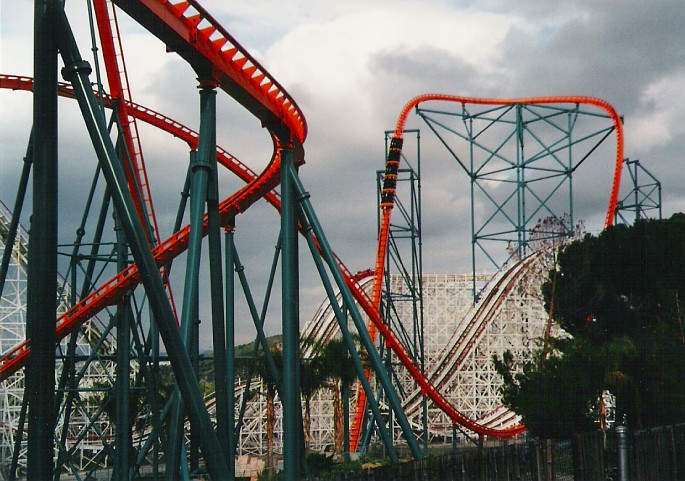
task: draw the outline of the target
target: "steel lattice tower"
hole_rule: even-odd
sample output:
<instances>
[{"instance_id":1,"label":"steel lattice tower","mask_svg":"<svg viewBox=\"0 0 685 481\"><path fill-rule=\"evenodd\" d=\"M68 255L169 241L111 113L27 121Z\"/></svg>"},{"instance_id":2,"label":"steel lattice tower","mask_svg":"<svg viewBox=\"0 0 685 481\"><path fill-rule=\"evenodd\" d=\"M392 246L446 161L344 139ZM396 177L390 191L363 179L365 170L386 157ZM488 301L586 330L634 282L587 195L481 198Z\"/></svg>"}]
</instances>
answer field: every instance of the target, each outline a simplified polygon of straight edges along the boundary
<instances>
[{"instance_id":1,"label":"steel lattice tower","mask_svg":"<svg viewBox=\"0 0 685 481\"><path fill-rule=\"evenodd\" d=\"M436 136L459 167L469 177L471 204L471 248L473 273L489 268L499 269L514 256L521 258L530 252L528 245L530 231L540 219L549 217L559 219L569 215L569 227L574 225L573 176L614 130L608 116L584 105L511 103L499 105L481 105L465 103L456 103L455 109L418 106L416 112ZM514 245L509 256L504 255L507 244ZM474 296L477 291L474 283Z\"/></svg>"},{"instance_id":2,"label":"steel lattice tower","mask_svg":"<svg viewBox=\"0 0 685 481\"><path fill-rule=\"evenodd\" d=\"M397 189L395 203L397 214L389 233L388 248L388 264L385 270L381 300L381 315L398 335L423 372L425 370L423 308L421 206L421 146L419 130L408 130L400 165L397 174ZM384 340L380 338L380 350L385 356L386 367L392 378L396 363L390 350L384 348ZM377 203L381 201L384 176L384 171L376 171ZM388 153L392 131L385 131L385 157ZM427 448L427 426L423 422L422 437L425 451ZM365 439L369 439L371 422L368 422ZM378 219L379 227L381 214L379 210ZM424 404L424 413L428 409ZM401 319L399 312L404 312Z\"/></svg>"},{"instance_id":3,"label":"steel lattice tower","mask_svg":"<svg viewBox=\"0 0 685 481\"><path fill-rule=\"evenodd\" d=\"M630 179L629 185L631 189L618 203L615 216L615 221L630 225L629 213L634 213L634 217L631 221L636 221L648 218L650 213L656 211L657 218L661 219L662 215L661 204L661 182L645 168L638 159L632 160L625 158L624 163Z\"/></svg>"}]
</instances>

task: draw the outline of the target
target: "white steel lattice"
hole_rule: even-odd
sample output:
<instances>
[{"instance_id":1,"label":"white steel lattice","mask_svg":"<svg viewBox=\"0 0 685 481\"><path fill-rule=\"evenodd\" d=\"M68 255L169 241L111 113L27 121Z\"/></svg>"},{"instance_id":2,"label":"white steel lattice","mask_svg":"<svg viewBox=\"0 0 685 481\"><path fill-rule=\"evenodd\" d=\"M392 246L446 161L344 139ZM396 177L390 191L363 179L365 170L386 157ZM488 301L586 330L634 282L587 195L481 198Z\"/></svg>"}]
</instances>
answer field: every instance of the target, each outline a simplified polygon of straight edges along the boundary
<instances>
[{"instance_id":1,"label":"white steel lattice","mask_svg":"<svg viewBox=\"0 0 685 481\"><path fill-rule=\"evenodd\" d=\"M540 292L543 270L538 267L539 257L534 257L492 274L477 274L476 284L488 284L474 307L472 299L473 277L469 274L423 274L424 341L425 369L428 377L435 383L458 410L470 418L492 427L505 427L517 424L520 418L502 407L498 389L502 381L494 369L491 357L496 354L501 357L506 350L510 350L518 362L528 358L544 334L548 319ZM331 449L333 441L333 395L331 390L321 390L312 402L311 445L313 450L326 451ZM406 369L398 368L396 374L400 382L399 390L405 394L403 403L411 424L417 435L421 435L422 420L421 398ZM313 319L306 324L301 338L328 339L340 335L329 301L324 301ZM428 402L428 434L430 443L450 443L452 439L452 423L442 411ZM240 441L241 450L246 453L264 453L266 448L265 436L257 436L253 429L265 432L254 418L244 426ZM406 329L411 329L412 324L410 303L397 303L396 308ZM250 410L257 413L264 413L263 401L259 395ZM392 288L398 292L406 288L401 278L392 277ZM396 425L393 430L397 444L402 442L400 428ZM359 283L365 288L370 290L370 283L368 278ZM275 439L280 440L281 432L277 430ZM253 443L264 443L261 447ZM351 398L351 410L354 404Z\"/></svg>"},{"instance_id":2,"label":"white steel lattice","mask_svg":"<svg viewBox=\"0 0 685 481\"><path fill-rule=\"evenodd\" d=\"M498 390L501 381L493 369L492 356L511 349L518 361L530 355L536 340L543 336L547 320L540 294L541 270L527 265L517 271L513 268L494 274L478 274L476 283L490 282L475 307L472 302L472 275L429 274L423 275L424 347L426 372L456 408L469 417L492 426L512 425L519 419L502 408ZM82 472L95 465L106 466L111 453L112 430L106 418L94 416L98 403L95 395L81 394L76 398L65 445L71 458L71 470ZM24 339L27 237L23 230L17 240L0 307L0 346L3 353ZM263 456L267 453L266 396L258 379L251 387L238 447L238 454ZM20 371L0 385L0 461L5 468L11 458L23 392L23 375ZM333 444L333 391L323 388L311 400L310 447L317 451L331 451ZM304 329L302 338L328 339L340 334L327 300ZM405 393L404 405L409 419L417 434L421 434L421 403L414 384L405 370L398 368L399 390ZM451 421L440 411L428 402L429 442L451 442ZM112 385L113 367L111 361L91 362L79 383L80 388L91 388L95 383ZM78 344L79 353L88 355L103 329L97 324L82 331ZM275 399L274 453L282 455L282 423L280 402ZM407 329L412 329L411 306L400 302L395 307ZM244 394L244 381L239 381L236 386L238 409ZM399 292L406 287L399 277L392 279L392 288ZM101 352L114 353L113 341L108 339ZM9 217L6 211L0 218L5 233ZM68 296L60 296L61 310L68 304ZM399 427L393 429L398 443L402 442ZM361 284L371 288L368 279ZM491 300L488 292L494 292Z\"/></svg>"},{"instance_id":3,"label":"white steel lattice","mask_svg":"<svg viewBox=\"0 0 685 481\"><path fill-rule=\"evenodd\" d=\"M114 339L110 336L99 344L96 352L93 347L102 336L103 326L96 320L81 327L76 346L76 354L85 358L95 354L94 359L86 364L80 363L75 369L83 371L75 388L85 391L72 397L72 409L67 433L63 444L61 436L65 412L64 401L60 407L55 433L55 457L60 449L69 457L65 463L68 471L75 473L106 464L107 455L103 453L103 440L112 439L112 429L109 422L104 416L96 414L101 404L96 393L87 391L97 385L108 386L112 385L114 367L111 361L97 358L115 352ZM20 227L17 233L0 304L0 356L26 339L25 323L26 319L26 275L28 256L28 233ZM0 477L9 470L15 443L24 391L24 371L20 370L0 384ZM8 209L0 202L0 256L4 253L11 215ZM61 278L58 282L58 316L67 310L70 304L69 287ZM18 469L20 477L25 471L27 429L24 425L23 442L19 448ZM66 340L57 347L57 368L55 372L56 380L62 369L61 357L67 352Z\"/></svg>"}]
</instances>

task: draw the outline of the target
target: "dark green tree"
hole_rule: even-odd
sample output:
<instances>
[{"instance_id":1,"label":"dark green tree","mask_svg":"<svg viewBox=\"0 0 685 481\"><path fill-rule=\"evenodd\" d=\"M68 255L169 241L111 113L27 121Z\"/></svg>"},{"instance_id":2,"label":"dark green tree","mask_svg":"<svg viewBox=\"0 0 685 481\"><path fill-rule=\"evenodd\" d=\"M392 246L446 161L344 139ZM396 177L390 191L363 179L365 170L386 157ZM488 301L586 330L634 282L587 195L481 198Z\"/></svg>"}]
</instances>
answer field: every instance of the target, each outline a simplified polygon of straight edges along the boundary
<instances>
[{"instance_id":1,"label":"dark green tree","mask_svg":"<svg viewBox=\"0 0 685 481\"><path fill-rule=\"evenodd\" d=\"M326 385L326 377L324 369L320 346L307 339L303 341L302 350L303 352L307 346L312 346L312 356L308 358L302 357L301 363L300 386L301 394L304 402L303 425L304 449L307 454L310 448L311 428L311 400L318 391Z\"/></svg>"},{"instance_id":2,"label":"dark green tree","mask_svg":"<svg viewBox=\"0 0 685 481\"><path fill-rule=\"evenodd\" d=\"M334 394L334 454L341 454L347 452L346 440L348 439L349 414L348 410L350 391L352 385L357 378L353 362L345 341L341 338L334 338L321 347L321 354L324 374L330 387Z\"/></svg>"},{"instance_id":3,"label":"dark green tree","mask_svg":"<svg viewBox=\"0 0 685 481\"><path fill-rule=\"evenodd\" d=\"M556 268L551 270L543 289L547 308L553 307L553 318L572 338L553 340L549 357L542 363L539 358L524 365L522 371L516 375L511 357L496 360L496 366L505 379L503 391L505 403L522 416L531 433L545 437L562 437L596 428L598 398L605 389L616 395L617 419L626 420L630 428L635 429L685 421L685 343L681 315L685 293L685 215L677 214L667 220L640 221L631 227L615 225L595 237L589 235L562 248Z\"/></svg>"}]
</instances>

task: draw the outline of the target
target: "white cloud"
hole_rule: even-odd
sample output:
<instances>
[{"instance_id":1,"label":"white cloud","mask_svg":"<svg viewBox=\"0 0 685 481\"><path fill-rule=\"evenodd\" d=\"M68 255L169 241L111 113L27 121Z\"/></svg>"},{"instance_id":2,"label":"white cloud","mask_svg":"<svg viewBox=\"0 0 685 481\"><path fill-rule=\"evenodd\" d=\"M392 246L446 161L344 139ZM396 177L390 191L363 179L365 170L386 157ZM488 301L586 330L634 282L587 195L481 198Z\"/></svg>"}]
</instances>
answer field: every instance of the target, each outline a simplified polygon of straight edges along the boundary
<instances>
[{"instance_id":1,"label":"white cloud","mask_svg":"<svg viewBox=\"0 0 685 481\"><path fill-rule=\"evenodd\" d=\"M288 33L268 50L266 57L269 67L285 84L292 83L298 84L304 81L318 98L342 97L353 92L363 101L364 91L357 90L373 81L376 73L371 68L369 58L378 53L410 53L428 47L439 49L480 68L491 69L499 58L500 51L498 47L512 25L521 23L511 17L479 12L468 12L443 8L427 9L418 4L401 4L391 9L370 6L362 10L343 14L334 19L321 22L309 22L302 24ZM422 72L429 77L431 72Z\"/></svg>"},{"instance_id":2,"label":"white cloud","mask_svg":"<svg viewBox=\"0 0 685 481\"><path fill-rule=\"evenodd\" d=\"M627 119L625 130L628 150L637 155L643 155L655 147L662 147L675 138L685 134L685 69L662 78L646 86L640 98L639 107L641 112L632 119Z\"/></svg>"}]
</instances>

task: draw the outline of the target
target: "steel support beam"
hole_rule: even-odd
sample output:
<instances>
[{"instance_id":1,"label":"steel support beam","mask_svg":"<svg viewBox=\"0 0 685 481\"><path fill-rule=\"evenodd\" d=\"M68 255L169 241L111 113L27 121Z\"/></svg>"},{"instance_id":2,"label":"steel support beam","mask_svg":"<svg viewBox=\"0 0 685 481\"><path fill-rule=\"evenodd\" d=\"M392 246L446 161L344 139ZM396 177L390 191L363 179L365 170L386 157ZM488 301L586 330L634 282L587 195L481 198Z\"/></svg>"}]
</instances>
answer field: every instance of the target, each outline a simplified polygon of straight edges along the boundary
<instances>
[{"instance_id":1,"label":"steel support beam","mask_svg":"<svg viewBox=\"0 0 685 481\"><path fill-rule=\"evenodd\" d=\"M130 410L130 358L131 328L130 321L129 296L125 296L124 301L117 306L115 317L115 323L117 331L117 356L115 390L116 413L115 426L115 477L116 481L128 481L129 462L131 458L131 428L129 424ZM115 220L117 235L117 269L120 273L128 266L126 241L125 236L120 226L117 213L115 211Z\"/></svg>"},{"instance_id":2,"label":"steel support beam","mask_svg":"<svg viewBox=\"0 0 685 481\"><path fill-rule=\"evenodd\" d=\"M313 229L320 247L321 253L328 264L332 274L341 293L344 303L349 307L349 311L363 346L366 350L372 367L381 385L387 396L390 407L393 411L402 430L413 457L419 459L423 457L421 450L401 405L399 397L393 386L390 378L385 371L382 359L369 335L364 322L355 303L350 291L345 282L337 264L332 250L325 237L312 207L308 199L308 194L304 189L294 167L290 165L289 170L291 178L304 210ZM377 420L381 419L380 413L374 414ZM341 330L345 328L341 322ZM384 423L378 422L379 426Z\"/></svg>"},{"instance_id":3,"label":"steel support beam","mask_svg":"<svg viewBox=\"0 0 685 481\"><path fill-rule=\"evenodd\" d=\"M293 148L287 145L281 152L281 224L282 246L282 319L283 353L283 383L282 388L284 472L286 481L299 481L302 469L301 463L302 455L301 436L302 414L300 396L300 362L299 310L298 234L296 208L297 204L294 182L289 170L293 167Z\"/></svg>"},{"instance_id":4,"label":"steel support beam","mask_svg":"<svg viewBox=\"0 0 685 481\"><path fill-rule=\"evenodd\" d=\"M5 244L2 260L0 264L0 296L2 295L7 274L14 246L19 225L19 218L22 210L28 184L31 169L33 152L32 141L32 134L31 134L24 159L24 163L21 176L19 182L11 219L6 237L4 240Z\"/></svg>"},{"instance_id":5,"label":"steel support beam","mask_svg":"<svg viewBox=\"0 0 685 481\"><path fill-rule=\"evenodd\" d=\"M208 189L208 184L212 171L210 156L211 152L215 152L216 94L215 88L204 86L200 89L200 134L197 152L191 152L190 217L190 228L185 278L183 303L181 315L181 332L182 338L189 352L196 352L195 345L198 338L192 334L196 329L200 265L201 261L204 215ZM183 427L183 405L179 396L175 395L176 401L172 410L171 425L168 444L169 448L166 479L170 481L178 479L177 466L185 464L180 448L184 442ZM217 446L221 451L221 445Z\"/></svg>"},{"instance_id":6,"label":"steel support beam","mask_svg":"<svg viewBox=\"0 0 685 481\"><path fill-rule=\"evenodd\" d=\"M421 180L420 131L416 129L404 130L403 149L396 178L395 207L395 219L388 229L388 252L382 294L381 315L396 333L425 375L424 331L423 325L422 248L421 213ZM425 394L423 398L422 434L424 452L428 450L427 405ZM377 171L377 201L381 203L384 171ZM388 373L393 373L395 364L392 358L392 352L388 348L386 361ZM385 131L385 150L387 155L394 131ZM410 318L401 319L399 311L411 312ZM380 229L382 210L378 209L378 224ZM401 283L392 282L393 276ZM402 308L409 305L409 309Z\"/></svg>"},{"instance_id":7,"label":"steel support beam","mask_svg":"<svg viewBox=\"0 0 685 481\"><path fill-rule=\"evenodd\" d=\"M230 407L233 402L233 373L229 374L229 360L226 350L230 351L231 361L233 356L233 335L232 316L228 327L229 318L232 314L224 304L224 294L228 305L229 299L228 284L234 274L227 271L226 288L223 279L223 270L225 266L222 261L221 242L221 229L219 217L218 175L216 161L216 143L214 135L209 158L211 165L211 177L209 182L207 202L208 220L208 238L210 281L212 328L213 338L213 355L216 407L217 434L228 463L230 472L234 475L234 459L230 454L231 450L232 412Z\"/></svg>"},{"instance_id":8,"label":"steel support beam","mask_svg":"<svg viewBox=\"0 0 685 481\"><path fill-rule=\"evenodd\" d=\"M36 0L34 4L34 63L33 134L33 212L29 244L28 265L26 331L31 343L32 354L28 362L26 377L26 394L28 398L28 479L51 479L53 474L53 456L55 377L55 324L57 304L57 228L58 224L57 197L58 163L58 116L57 101L58 41L56 0Z\"/></svg>"},{"instance_id":9,"label":"steel support beam","mask_svg":"<svg viewBox=\"0 0 685 481\"><path fill-rule=\"evenodd\" d=\"M60 49L65 65L63 75L73 86L89 134L130 245L132 256L139 270L141 281L148 296L149 303L163 340L184 402L188 407L192 424L197 427L207 468L213 480L228 480L228 469L215 433L187 352L177 328L173 311L142 225L136 214L136 210L126 182L125 174L117 159L115 150L106 128L104 117L98 105L89 79L90 67L81 57L64 11L60 7L58 11L60 18ZM54 334L54 326L50 329Z\"/></svg>"},{"instance_id":10,"label":"steel support beam","mask_svg":"<svg viewBox=\"0 0 685 481\"><path fill-rule=\"evenodd\" d=\"M236 434L235 405L235 284L234 238L234 226L232 225L225 229L225 287L225 359L226 367L225 371L227 392L226 392L227 436L229 444L227 450L229 468L235 478L235 460L237 439Z\"/></svg>"},{"instance_id":11,"label":"steel support beam","mask_svg":"<svg viewBox=\"0 0 685 481\"><path fill-rule=\"evenodd\" d=\"M303 227L303 233L308 244L323 285L341 331L342 336L352 360L357 375L367 396L367 401L379 428L379 433L393 465L397 463L399 459L393 445L392 438L383 421L379 405L375 397L371 386L366 376L365 369L358 354L356 345L347 325L347 317L339 305L334 290L326 272L323 262L317 248L317 244L312 232L319 232L318 240L321 233L320 226L317 219L313 215L313 211L310 205L305 204L308 200L308 195L303 191L299 191L299 200L301 204L302 214L300 222ZM323 255L329 265L331 260L328 256L327 246L322 245Z\"/></svg>"}]
</instances>

